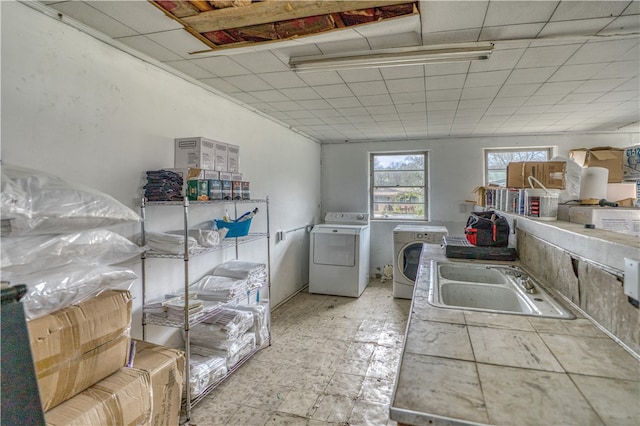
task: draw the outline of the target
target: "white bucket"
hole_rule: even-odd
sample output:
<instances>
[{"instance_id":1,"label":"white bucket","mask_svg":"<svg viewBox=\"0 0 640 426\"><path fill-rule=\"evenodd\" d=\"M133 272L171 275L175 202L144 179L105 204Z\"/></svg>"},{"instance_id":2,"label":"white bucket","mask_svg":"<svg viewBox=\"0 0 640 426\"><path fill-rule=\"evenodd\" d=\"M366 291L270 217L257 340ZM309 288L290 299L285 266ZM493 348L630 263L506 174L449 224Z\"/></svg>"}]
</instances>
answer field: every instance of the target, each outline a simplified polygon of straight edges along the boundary
<instances>
[{"instance_id":1,"label":"white bucket","mask_svg":"<svg viewBox=\"0 0 640 426\"><path fill-rule=\"evenodd\" d=\"M560 191L561 190L547 189L536 179L532 177L529 177L529 182L532 187L534 186L531 182L532 179L538 183L543 189L530 188L525 190L525 216L535 219L550 221L557 220L558 206Z\"/></svg>"}]
</instances>

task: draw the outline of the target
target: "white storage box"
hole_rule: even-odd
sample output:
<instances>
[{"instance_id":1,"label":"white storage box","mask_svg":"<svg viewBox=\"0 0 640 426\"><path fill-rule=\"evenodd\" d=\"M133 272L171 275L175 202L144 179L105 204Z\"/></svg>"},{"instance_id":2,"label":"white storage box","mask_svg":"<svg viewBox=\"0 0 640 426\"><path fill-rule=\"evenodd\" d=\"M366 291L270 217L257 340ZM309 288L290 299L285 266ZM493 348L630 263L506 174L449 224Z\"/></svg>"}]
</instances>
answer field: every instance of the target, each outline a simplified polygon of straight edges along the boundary
<instances>
[{"instance_id":1,"label":"white storage box","mask_svg":"<svg viewBox=\"0 0 640 426\"><path fill-rule=\"evenodd\" d=\"M214 164L215 154L214 147L216 143L215 141L201 137L192 137L188 138L175 138L175 147L174 168L198 168L215 170Z\"/></svg>"},{"instance_id":2,"label":"white storage box","mask_svg":"<svg viewBox=\"0 0 640 426\"><path fill-rule=\"evenodd\" d=\"M600 207L576 206L569 209L570 222L582 224L594 224L596 229L601 229L631 235L640 236L640 208L628 207L619 207L615 208L609 207Z\"/></svg>"},{"instance_id":3,"label":"white storage box","mask_svg":"<svg viewBox=\"0 0 640 426\"><path fill-rule=\"evenodd\" d=\"M228 144L221 142L215 142L214 148L215 166L213 167L215 170L224 172L228 171L227 167L228 157Z\"/></svg>"},{"instance_id":4,"label":"white storage box","mask_svg":"<svg viewBox=\"0 0 640 426\"><path fill-rule=\"evenodd\" d=\"M227 144L227 153L228 157L227 162L227 172L238 173L239 171L239 150L241 148L237 145Z\"/></svg>"},{"instance_id":5,"label":"white storage box","mask_svg":"<svg viewBox=\"0 0 640 426\"><path fill-rule=\"evenodd\" d=\"M623 179L627 180L631 180L640 179L640 145L623 148Z\"/></svg>"}]
</instances>

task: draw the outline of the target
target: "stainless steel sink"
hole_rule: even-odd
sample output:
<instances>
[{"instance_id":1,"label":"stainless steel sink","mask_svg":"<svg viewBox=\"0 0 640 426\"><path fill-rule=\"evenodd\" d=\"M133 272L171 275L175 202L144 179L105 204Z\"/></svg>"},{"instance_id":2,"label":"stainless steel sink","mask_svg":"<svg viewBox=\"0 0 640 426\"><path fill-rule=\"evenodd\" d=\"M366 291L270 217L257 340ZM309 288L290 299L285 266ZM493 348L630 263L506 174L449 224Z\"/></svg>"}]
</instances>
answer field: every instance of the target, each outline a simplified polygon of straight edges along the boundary
<instances>
[{"instance_id":1,"label":"stainless steel sink","mask_svg":"<svg viewBox=\"0 0 640 426\"><path fill-rule=\"evenodd\" d=\"M543 317L566 319L572 319L576 317L555 299L523 270L514 266L457 262L446 262L432 261L432 272L428 302L435 306L447 308Z\"/></svg>"}]
</instances>

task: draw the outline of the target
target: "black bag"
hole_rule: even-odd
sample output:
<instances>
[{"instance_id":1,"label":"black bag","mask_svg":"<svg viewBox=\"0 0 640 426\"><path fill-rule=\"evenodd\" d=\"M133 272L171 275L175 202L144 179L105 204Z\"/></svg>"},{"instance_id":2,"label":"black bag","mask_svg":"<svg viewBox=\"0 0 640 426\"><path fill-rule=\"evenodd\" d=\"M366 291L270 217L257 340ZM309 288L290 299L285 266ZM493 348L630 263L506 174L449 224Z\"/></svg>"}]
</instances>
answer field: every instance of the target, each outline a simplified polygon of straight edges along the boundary
<instances>
[{"instance_id":1,"label":"black bag","mask_svg":"<svg viewBox=\"0 0 640 426\"><path fill-rule=\"evenodd\" d=\"M483 212L473 212L468 219L465 229L465 234L468 241L472 244L476 246L505 247L508 245L508 240L510 228L507 219L493 211L487 211Z\"/></svg>"}]
</instances>

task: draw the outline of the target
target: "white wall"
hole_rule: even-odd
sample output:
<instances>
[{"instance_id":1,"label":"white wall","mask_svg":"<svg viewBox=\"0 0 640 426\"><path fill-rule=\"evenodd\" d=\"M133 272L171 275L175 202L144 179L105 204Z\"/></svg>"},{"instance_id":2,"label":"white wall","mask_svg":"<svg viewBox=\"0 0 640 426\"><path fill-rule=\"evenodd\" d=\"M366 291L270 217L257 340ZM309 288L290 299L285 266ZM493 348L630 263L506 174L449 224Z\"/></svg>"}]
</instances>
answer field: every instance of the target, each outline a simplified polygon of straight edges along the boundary
<instances>
[{"instance_id":1,"label":"white wall","mask_svg":"<svg viewBox=\"0 0 640 426\"><path fill-rule=\"evenodd\" d=\"M461 235L472 205L464 202L473 198L472 189L483 184L483 148L554 147L554 156L568 157L570 148L605 146L624 147L640 143L639 135L626 133L610 134L573 135L505 136L462 138L427 139L419 141L399 141L335 144L322 145L322 213L330 211L369 211L369 153L427 150L429 154L429 225L446 225L451 235ZM393 228L402 222L377 220L371 222L371 274L379 273L382 266L393 263Z\"/></svg>"},{"instance_id":2,"label":"white wall","mask_svg":"<svg viewBox=\"0 0 640 426\"><path fill-rule=\"evenodd\" d=\"M105 192L138 211L145 171L173 166L173 139L177 137L203 136L240 146L240 170L251 183L252 197L259 198L270 197L271 230L290 229L318 221L320 199L320 145L280 125L251 112L161 68L125 53L73 28L19 3L1 1L2 35L2 140L1 159L5 162L47 171ZM289 233L287 240L277 243L272 237L272 302L277 304L306 284L308 234L303 230ZM181 282L182 266L170 268L152 261L150 271L154 293L159 294ZM197 266L194 277L210 268L213 262L235 256L229 251ZM243 248L249 257L266 261L265 245ZM136 299L133 335L139 337L139 282L133 287ZM140 230L133 226L122 231L129 237ZM205 218L221 212L196 212ZM156 217L167 214L153 210L148 215Z\"/></svg>"}]
</instances>

